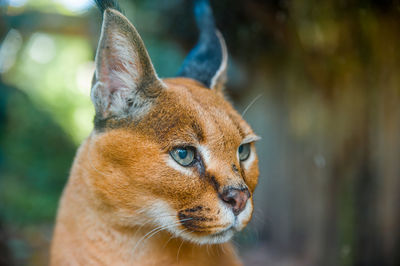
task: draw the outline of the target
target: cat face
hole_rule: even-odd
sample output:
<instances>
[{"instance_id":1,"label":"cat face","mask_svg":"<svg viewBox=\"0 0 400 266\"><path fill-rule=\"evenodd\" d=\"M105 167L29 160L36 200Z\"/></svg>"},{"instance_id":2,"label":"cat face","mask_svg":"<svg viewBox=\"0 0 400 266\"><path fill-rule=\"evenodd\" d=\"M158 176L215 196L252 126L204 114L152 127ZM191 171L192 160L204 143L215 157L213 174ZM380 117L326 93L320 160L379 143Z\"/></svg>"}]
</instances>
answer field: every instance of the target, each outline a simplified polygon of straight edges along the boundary
<instances>
[{"instance_id":1,"label":"cat face","mask_svg":"<svg viewBox=\"0 0 400 266\"><path fill-rule=\"evenodd\" d=\"M220 49L220 62L209 82L210 88L192 78L176 78L161 80L156 75L143 44L135 29L119 12L112 10L105 10L102 33L96 59L97 67L93 83L92 98L96 108L95 130L89 141L89 151L87 157L90 162L88 181L92 190L96 209L107 219L116 226L130 227L141 226L168 231L174 235L198 243L220 243L229 240L236 231L240 231L250 220L253 209L253 194L258 178L258 163L254 142L258 139L249 126L224 98L221 90L226 64L226 49L219 33L215 33Z\"/></svg>"},{"instance_id":2,"label":"cat face","mask_svg":"<svg viewBox=\"0 0 400 266\"><path fill-rule=\"evenodd\" d=\"M159 95L152 109L135 124L128 124L117 129L108 129L104 132L95 134L91 156L97 162L95 168L105 174L101 175L94 173L92 181L97 195L103 205L109 206L113 215L120 216L126 225L139 224L150 221L149 226L169 226L167 230L184 238L201 243L214 243L226 241L237 231L241 230L250 220L253 208L252 197L258 179L258 166L254 143L257 138L249 127L219 93L205 88L196 82L186 79L173 79L164 81L168 88Z\"/></svg>"}]
</instances>

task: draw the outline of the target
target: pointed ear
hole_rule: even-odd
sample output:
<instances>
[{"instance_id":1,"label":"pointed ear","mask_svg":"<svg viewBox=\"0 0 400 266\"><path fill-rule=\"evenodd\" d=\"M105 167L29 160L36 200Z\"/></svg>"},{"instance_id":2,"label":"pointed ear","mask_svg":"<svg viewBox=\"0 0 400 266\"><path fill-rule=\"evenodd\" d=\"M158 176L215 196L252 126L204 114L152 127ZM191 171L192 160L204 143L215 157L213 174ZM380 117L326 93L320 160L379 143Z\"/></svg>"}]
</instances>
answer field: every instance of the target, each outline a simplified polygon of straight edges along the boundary
<instances>
[{"instance_id":1,"label":"pointed ear","mask_svg":"<svg viewBox=\"0 0 400 266\"><path fill-rule=\"evenodd\" d=\"M227 81L227 72L228 54L226 44L224 39L221 33L217 30L216 33L217 36L219 41L221 52L221 58L219 66L213 77L212 76L210 87L211 89L220 90L220 91L224 89L226 81Z\"/></svg>"},{"instance_id":2,"label":"pointed ear","mask_svg":"<svg viewBox=\"0 0 400 266\"><path fill-rule=\"evenodd\" d=\"M111 117L118 118L137 117L149 110L153 101L164 88L162 81L158 78L142 40L132 24L118 11L111 9L105 9L103 17L103 21L101 33L96 55L96 67L91 94L91 97L95 107L97 120L104 120Z\"/></svg>"},{"instance_id":3,"label":"pointed ear","mask_svg":"<svg viewBox=\"0 0 400 266\"><path fill-rule=\"evenodd\" d=\"M218 90L222 90L225 84L226 80L227 65L228 57L227 48L223 37L216 27L211 8L208 0L195 0L194 10L196 21L200 34L198 42L185 59L177 75L179 76L191 78L201 82L208 88Z\"/></svg>"}]
</instances>

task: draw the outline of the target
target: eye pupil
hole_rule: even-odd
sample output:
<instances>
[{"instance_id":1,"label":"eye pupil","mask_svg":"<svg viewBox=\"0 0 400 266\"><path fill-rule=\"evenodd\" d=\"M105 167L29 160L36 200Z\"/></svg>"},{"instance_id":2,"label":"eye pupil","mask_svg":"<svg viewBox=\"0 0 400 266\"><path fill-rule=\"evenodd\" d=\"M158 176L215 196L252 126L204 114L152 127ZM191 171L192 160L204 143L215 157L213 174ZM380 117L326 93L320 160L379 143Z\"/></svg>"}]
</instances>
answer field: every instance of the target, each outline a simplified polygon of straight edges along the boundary
<instances>
[{"instance_id":1,"label":"eye pupil","mask_svg":"<svg viewBox=\"0 0 400 266\"><path fill-rule=\"evenodd\" d=\"M188 153L186 149L179 149L178 154L178 155L181 159L185 159L186 158Z\"/></svg>"},{"instance_id":2,"label":"eye pupil","mask_svg":"<svg viewBox=\"0 0 400 266\"><path fill-rule=\"evenodd\" d=\"M250 155L250 145L248 142L247 144L243 144L239 146L238 151L238 153L240 161L244 161L248 159Z\"/></svg>"},{"instance_id":3,"label":"eye pupil","mask_svg":"<svg viewBox=\"0 0 400 266\"><path fill-rule=\"evenodd\" d=\"M179 164L183 166L190 166L195 160L195 151L196 151L194 147L177 147L170 151L170 156Z\"/></svg>"}]
</instances>

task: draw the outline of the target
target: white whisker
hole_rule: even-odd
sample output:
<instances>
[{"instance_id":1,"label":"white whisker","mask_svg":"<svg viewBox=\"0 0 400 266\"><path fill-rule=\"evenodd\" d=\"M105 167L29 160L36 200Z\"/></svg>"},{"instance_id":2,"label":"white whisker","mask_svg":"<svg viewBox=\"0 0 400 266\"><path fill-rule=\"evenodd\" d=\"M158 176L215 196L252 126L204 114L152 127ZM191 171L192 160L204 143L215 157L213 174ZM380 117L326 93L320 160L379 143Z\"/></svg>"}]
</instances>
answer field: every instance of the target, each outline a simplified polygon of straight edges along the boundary
<instances>
[{"instance_id":1,"label":"white whisker","mask_svg":"<svg viewBox=\"0 0 400 266\"><path fill-rule=\"evenodd\" d=\"M148 221L140 225L140 226L135 232L134 236L135 238L138 232L139 231L147 224L152 223L150 222L155 222L155 220L148 220ZM173 217L176 215L165 215L163 216L158 216L157 218ZM140 209L144 209L146 208L142 208Z\"/></svg>"},{"instance_id":2,"label":"white whisker","mask_svg":"<svg viewBox=\"0 0 400 266\"><path fill-rule=\"evenodd\" d=\"M179 261L179 256L180 250L184 242L184 241L183 239L178 249L177 253L177 257L176 258L178 263Z\"/></svg>"},{"instance_id":3,"label":"white whisker","mask_svg":"<svg viewBox=\"0 0 400 266\"><path fill-rule=\"evenodd\" d=\"M244 116L249 109L262 95L263 94L260 94L256 96L248 105L244 110L242 113L242 117L244 117Z\"/></svg>"},{"instance_id":4,"label":"white whisker","mask_svg":"<svg viewBox=\"0 0 400 266\"><path fill-rule=\"evenodd\" d=\"M153 229L146 234L138 241L133 249L133 251L134 253L136 249L143 240L147 240L154 236L156 234L166 229L173 227L177 225L181 222L188 221L186 220L190 220L193 218L186 218L188 219L184 219L176 221L171 224L160 226Z\"/></svg>"},{"instance_id":5,"label":"white whisker","mask_svg":"<svg viewBox=\"0 0 400 266\"><path fill-rule=\"evenodd\" d=\"M171 240L176 237L175 235L171 235L171 236L166 242L163 246L162 249L165 249L167 245L170 241ZM186 231L188 231L188 229L183 229L185 230L180 230L178 233L180 234Z\"/></svg>"},{"instance_id":6,"label":"white whisker","mask_svg":"<svg viewBox=\"0 0 400 266\"><path fill-rule=\"evenodd\" d=\"M220 246L224 254L226 254L226 252L223 246L223 244L220 245Z\"/></svg>"}]
</instances>

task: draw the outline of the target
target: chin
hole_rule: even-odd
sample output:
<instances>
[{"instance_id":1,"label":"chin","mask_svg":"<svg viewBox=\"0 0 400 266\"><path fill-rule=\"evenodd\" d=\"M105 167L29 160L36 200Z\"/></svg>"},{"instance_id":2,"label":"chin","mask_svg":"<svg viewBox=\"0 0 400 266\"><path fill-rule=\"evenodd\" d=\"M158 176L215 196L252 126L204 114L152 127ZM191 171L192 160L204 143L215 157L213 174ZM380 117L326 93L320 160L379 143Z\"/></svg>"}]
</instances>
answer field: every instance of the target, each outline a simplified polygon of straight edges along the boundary
<instances>
[{"instance_id":1,"label":"chin","mask_svg":"<svg viewBox=\"0 0 400 266\"><path fill-rule=\"evenodd\" d=\"M208 235L205 235L199 236L192 233L184 232L183 232L178 236L185 240L198 244L219 244L227 242L231 239L236 231L235 229L231 228L223 230L223 231Z\"/></svg>"}]
</instances>

